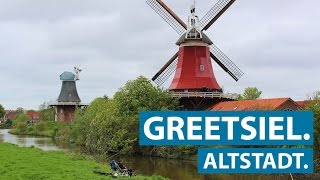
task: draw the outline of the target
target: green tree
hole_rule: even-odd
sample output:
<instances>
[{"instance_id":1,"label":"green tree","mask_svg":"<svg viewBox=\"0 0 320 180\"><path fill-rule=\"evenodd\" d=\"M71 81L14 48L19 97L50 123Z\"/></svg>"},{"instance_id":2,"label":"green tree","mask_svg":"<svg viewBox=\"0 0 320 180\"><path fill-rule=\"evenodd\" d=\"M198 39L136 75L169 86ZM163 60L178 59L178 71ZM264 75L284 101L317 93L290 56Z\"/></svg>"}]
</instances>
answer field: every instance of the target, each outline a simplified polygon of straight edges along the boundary
<instances>
[{"instance_id":1,"label":"green tree","mask_svg":"<svg viewBox=\"0 0 320 180\"><path fill-rule=\"evenodd\" d=\"M320 91L317 91L319 92L315 92L309 99L312 101L306 106L305 110L313 111L314 115L314 152L314 159L315 159L318 161L315 163L319 163L320 153L320 132Z\"/></svg>"},{"instance_id":2,"label":"green tree","mask_svg":"<svg viewBox=\"0 0 320 180\"><path fill-rule=\"evenodd\" d=\"M240 95L238 99L241 100L252 100L259 99L262 93L263 92L257 89L259 88L255 87L248 87L243 91L245 92L241 95Z\"/></svg>"},{"instance_id":3,"label":"green tree","mask_svg":"<svg viewBox=\"0 0 320 180\"><path fill-rule=\"evenodd\" d=\"M44 102L45 103L42 103L39 107L39 121L54 121L55 119L55 115L54 108L50 107L49 105L48 107L48 104Z\"/></svg>"},{"instance_id":4,"label":"green tree","mask_svg":"<svg viewBox=\"0 0 320 180\"><path fill-rule=\"evenodd\" d=\"M27 130L27 124L30 120L31 122L31 118L25 114L19 114L13 121L13 127L17 133L25 133Z\"/></svg>"},{"instance_id":5,"label":"green tree","mask_svg":"<svg viewBox=\"0 0 320 180\"><path fill-rule=\"evenodd\" d=\"M28 123L26 122L31 121L31 118L25 114L21 114L17 116L13 121L14 123L17 122L25 122Z\"/></svg>"},{"instance_id":6,"label":"green tree","mask_svg":"<svg viewBox=\"0 0 320 180\"><path fill-rule=\"evenodd\" d=\"M104 155L109 152L116 152L122 154L127 154L135 152L142 152L138 144L138 133L139 125L138 120L139 111L146 110L175 110L178 106L178 100L172 97L170 93L162 89L153 86L149 80L144 77L140 76L136 80L128 81L124 87L119 89L115 94L114 98L98 98L94 100L86 110L77 110L75 121L71 125L71 129L69 137L71 141L76 143L84 152L96 155ZM145 151L150 153L150 148L146 147Z\"/></svg>"},{"instance_id":7,"label":"green tree","mask_svg":"<svg viewBox=\"0 0 320 180\"><path fill-rule=\"evenodd\" d=\"M18 117L20 115L25 113L25 111L22 107L18 107L16 110L16 117Z\"/></svg>"},{"instance_id":8,"label":"green tree","mask_svg":"<svg viewBox=\"0 0 320 180\"><path fill-rule=\"evenodd\" d=\"M133 151L140 153L150 153L150 151L155 152L154 148L150 150L150 147L141 148L138 143L139 121L139 111L154 110L154 111L161 110L174 110L178 109L178 105L179 103L177 98L173 98L171 94L167 91L158 87L153 86L150 80L140 75L136 80L132 80L127 82L124 87L120 88L118 92L115 93L114 98L118 107L118 110L121 118L121 122L123 122L122 128L127 130L128 138L132 139L136 139L133 145Z\"/></svg>"},{"instance_id":9,"label":"green tree","mask_svg":"<svg viewBox=\"0 0 320 180\"><path fill-rule=\"evenodd\" d=\"M90 105L87 109L83 115L82 112L77 112L76 119L71 125L71 131L69 137L71 141L76 143L82 150L88 153L95 155L104 155L109 152L120 152L118 153L128 152L134 139L130 139L127 135L127 131L123 127L123 125L118 113L117 108L115 101L111 99L101 98L96 98Z\"/></svg>"},{"instance_id":10,"label":"green tree","mask_svg":"<svg viewBox=\"0 0 320 180\"><path fill-rule=\"evenodd\" d=\"M0 104L0 119L2 116L3 118L5 114L5 110L4 107Z\"/></svg>"},{"instance_id":11,"label":"green tree","mask_svg":"<svg viewBox=\"0 0 320 180\"><path fill-rule=\"evenodd\" d=\"M148 110L173 110L177 109L178 105L178 99L172 97L172 96L169 92L158 87L153 86L150 80L142 76L140 76L135 80L127 82L124 87L120 88L118 92L115 93L114 98L118 105L119 111L122 115L126 115L129 116L134 115L138 115L139 111Z\"/></svg>"}]
</instances>

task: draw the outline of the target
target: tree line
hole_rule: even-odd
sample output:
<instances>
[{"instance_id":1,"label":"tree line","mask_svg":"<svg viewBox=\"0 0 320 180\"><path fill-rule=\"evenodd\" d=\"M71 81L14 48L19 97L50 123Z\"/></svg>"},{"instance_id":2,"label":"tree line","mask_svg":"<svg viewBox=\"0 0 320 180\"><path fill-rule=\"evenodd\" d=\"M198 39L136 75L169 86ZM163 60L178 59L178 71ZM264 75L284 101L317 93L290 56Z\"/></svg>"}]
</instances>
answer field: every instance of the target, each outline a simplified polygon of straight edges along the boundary
<instances>
[{"instance_id":1,"label":"tree line","mask_svg":"<svg viewBox=\"0 0 320 180\"><path fill-rule=\"evenodd\" d=\"M78 147L81 152L99 157L107 157L110 153L123 154L137 154L151 156L156 156L170 158L195 158L196 156L198 147L194 146L139 146L138 140L139 126L139 111L148 110L180 110L179 99L175 98L166 90L152 85L151 81L141 76L136 79L127 82L124 87L119 89L112 98L106 96L95 99L86 109L77 109L74 121L70 123L54 121L54 110L45 104L40 105L40 115L39 122L31 126L27 124L28 120L24 113L16 117L13 124L14 130L22 134L44 135L53 137L65 141ZM314 136L315 142L314 147L315 151L315 160L320 157L319 143L320 127L320 93L316 93L308 99L313 100L306 106L305 110L310 110L314 112ZM261 98L262 91L255 87L249 87L244 90L243 94L239 95L239 100L249 100Z\"/></svg>"}]
</instances>

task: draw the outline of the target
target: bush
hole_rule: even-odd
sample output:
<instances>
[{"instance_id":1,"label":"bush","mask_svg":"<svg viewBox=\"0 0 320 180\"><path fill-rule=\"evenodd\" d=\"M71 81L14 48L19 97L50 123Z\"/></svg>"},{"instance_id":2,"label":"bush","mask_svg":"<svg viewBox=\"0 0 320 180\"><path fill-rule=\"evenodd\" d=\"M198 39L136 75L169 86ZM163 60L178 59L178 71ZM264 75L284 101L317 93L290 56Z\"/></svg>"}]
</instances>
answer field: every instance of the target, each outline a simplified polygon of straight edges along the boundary
<instances>
[{"instance_id":1,"label":"bush","mask_svg":"<svg viewBox=\"0 0 320 180\"><path fill-rule=\"evenodd\" d=\"M57 129L55 131L55 135L54 135L56 139L63 140L65 141L69 139L70 130L69 123L67 122L57 122L56 127L53 129Z\"/></svg>"},{"instance_id":2,"label":"bush","mask_svg":"<svg viewBox=\"0 0 320 180\"><path fill-rule=\"evenodd\" d=\"M54 121L55 117L55 112L54 108L50 107L49 107L47 103L44 103L40 105L39 110L40 110L39 113L39 121Z\"/></svg>"},{"instance_id":3,"label":"bush","mask_svg":"<svg viewBox=\"0 0 320 180\"><path fill-rule=\"evenodd\" d=\"M13 130L10 132L18 134L34 135L39 136L54 137L55 134L58 128L57 127L57 122L53 121L40 121L34 124L35 125L29 125L28 127L28 123L32 120L26 115L24 114L20 114L13 122Z\"/></svg>"},{"instance_id":4,"label":"bush","mask_svg":"<svg viewBox=\"0 0 320 180\"><path fill-rule=\"evenodd\" d=\"M82 151L90 154L102 156L106 154L106 153L115 152L119 154L125 154L138 153L149 154L154 151L148 147L140 147L138 143L139 119L139 111L144 110L175 110L178 106L178 100L172 97L170 93L162 89L153 86L149 80L142 76L133 81L128 81L124 87L119 89L116 93L113 99L107 98L96 98L85 111L81 110L77 110L75 121L70 126L69 140L79 146ZM170 150L175 156L179 156L176 151L176 149L162 147L163 151ZM161 156L165 153L152 154Z\"/></svg>"},{"instance_id":5,"label":"bush","mask_svg":"<svg viewBox=\"0 0 320 180\"><path fill-rule=\"evenodd\" d=\"M36 123L35 126L35 130L39 132L44 131L46 128L46 123L41 121L40 121Z\"/></svg>"},{"instance_id":6,"label":"bush","mask_svg":"<svg viewBox=\"0 0 320 180\"><path fill-rule=\"evenodd\" d=\"M0 129L8 129L12 127L12 122L9 118L8 120L1 124L0 125Z\"/></svg>"},{"instance_id":7,"label":"bush","mask_svg":"<svg viewBox=\"0 0 320 180\"><path fill-rule=\"evenodd\" d=\"M34 127L32 126L28 126L27 129L28 134L29 133L33 133L34 131Z\"/></svg>"},{"instance_id":8,"label":"bush","mask_svg":"<svg viewBox=\"0 0 320 180\"><path fill-rule=\"evenodd\" d=\"M74 142L84 151L91 154L103 154L107 152L115 152L123 149L118 146L124 146L124 143L129 141L118 142L120 141L115 139L119 138L124 139L123 136L126 135L121 129L119 116L117 116L116 105L114 101L109 99L99 98L94 100L91 104L87 109L83 116L78 116L74 122L70 126L71 130L69 134L70 141Z\"/></svg>"},{"instance_id":9,"label":"bush","mask_svg":"<svg viewBox=\"0 0 320 180\"><path fill-rule=\"evenodd\" d=\"M152 148L148 147L140 147L138 142L139 132L139 111L150 110L156 111L165 110L177 110L179 105L178 99L172 97L171 93L170 93L165 90L158 87L153 86L150 80L144 77L140 76L136 80L128 81L124 87L119 89L119 91L115 93L114 99L117 105L118 116L120 116L122 121L121 128L122 130L126 130L128 139L135 140L132 147L134 152L138 153L142 153L146 152L148 154L152 153Z\"/></svg>"},{"instance_id":10,"label":"bush","mask_svg":"<svg viewBox=\"0 0 320 180\"><path fill-rule=\"evenodd\" d=\"M17 122L16 127L16 129L18 133L23 133L27 132L27 126L26 122Z\"/></svg>"},{"instance_id":11,"label":"bush","mask_svg":"<svg viewBox=\"0 0 320 180\"><path fill-rule=\"evenodd\" d=\"M319 163L320 153L320 90L319 92L315 92L311 98L310 97L311 102L306 106L305 110L313 111L314 115L314 147L313 145L314 153L314 159L316 160L315 162ZM318 169L314 169L318 172L320 170ZM314 166L316 167L319 165L317 164Z\"/></svg>"},{"instance_id":12,"label":"bush","mask_svg":"<svg viewBox=\"0 0 320 180\"><path fill-rule=\"evenodd\" d=\"M31 118L25 114L21 114L17 116L13 121L13 127L15 128L16 127L18 122L24 122L26 124L31 121Z\"/></svg>"}]
</instances>

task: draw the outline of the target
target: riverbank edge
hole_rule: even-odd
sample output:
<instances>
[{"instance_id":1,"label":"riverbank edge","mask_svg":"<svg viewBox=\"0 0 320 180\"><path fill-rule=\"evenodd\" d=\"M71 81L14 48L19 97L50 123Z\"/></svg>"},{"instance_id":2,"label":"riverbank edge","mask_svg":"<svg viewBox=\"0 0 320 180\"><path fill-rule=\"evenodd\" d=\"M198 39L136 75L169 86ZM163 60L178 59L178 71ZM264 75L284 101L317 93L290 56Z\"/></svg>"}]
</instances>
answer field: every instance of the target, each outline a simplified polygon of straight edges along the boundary
<instances>
[{"instance_id":1,"label":"riverbank edge","mask_svg":"<svg viewBox=\"0 0 320 180\"><path fill-rule=\"evenodd\" d=\"M15 135L21 135L32 136L41 137L45 137L54 138L54 134L53 133L49 134L45 132L41 133L35 132L28 132L20 133L19 131L19 133L14 129L9 129L8 133Z\"/></svg>"},{"instance_id":2,"label":"riverbank edge","mask_svg":"<svg viewBox=\"0 0 320 180\"><path fill-rule=\"evenodd\" d=\"M71 152L55 151L45 151L38 148L32 147L21 147L15 144L7 143L0 142L0 147L2 154L1 154L3 158L1 162L4 168L0 167L0 172L4 171L6 173L6 177L12 176L16 177L16 172L12 171L12 175L5 170L8 168L8 162L6 165L6 159L10 162L17 160L19 161L22 159L16 158L18 159L12 158L12 154L22 151L24 153L20 155L23 156L31 162L36 159L29 159L31 154L41 154L41 158L47 157L48 158L55 158L60 155L64 159L65 163L71 163L75 165L82 163L86 163L93 164L94 168L90 170L91 175L97 177L97 179L101 179L103 177L109 178L109 176L104 176L95 174L94 172L112 172L111 168L105 164L100 163L96 161L89 156L84 155L80 155L76 153ZM162 180L166 180L168 179L161 176L155 175L151 176L147 176L137 175L138 176L131 177L131 179ZM34 170L32 166L25 166L30 168L30 172ZM13 166L20 163L10 163L11 166ZM4 173L0 173L0 177L2 177ZM114 178L110 176L110 180ZM25 156L26 153L29 156ZM87 171L90 168L88 167ZM59 162L62 163L64 162ZM29 170L24 170L27 171Z\"/></svg>"},{"instance_id":3,"label":"riverbank edge","mask_svg":"<svg viewBox=\"0 0 320 180\"><path fill-rule=\"evenodd\" d=\"M14 129L9 129L8 133L15 135L23 135L30 136L43 137L47 137L59 140L60 138L55 137L55 134L53 133L50 135L45 133L33 132L23 132L25 133L18 132ZM197 155L195 155L188 157L181 158L177 158L171 157L173 158L168 157L152 156L144 156L140 155L143 157L152 157L166 159L176 159L190 161L197 161ZM90 155L83 153L81 153L87 156L92 156ZM123 155L126 156L130 156L128 155ZM64 141L63 139L62 141ZM66 143L68 143L67 141ZM110 155L112 155L111 153Z\"/></svg>"},{"instance_id":4,"label":"riverbank edge","mask_svg":"<svg viewBox=\"0 0 320 180\"><path fill-rule=\"evenodd\" d=\"M100 158L102 157L96 157L92 155L84 153L78 151L72 150L73 151L69 151L69 153L82 158L89 160L93 160L98 163L101 163ZM312 174L292 174L293 179L298 179L303 180L307 179L314 180L312 179L316 180L320 179L320 173L314 173ZM19 135L26 135L31 136L44 137L55 138L53 135L49 136L49 135L34 133L15 133L14 129L10 129L9 132L10 134ZM187 158L169 158L154 156L141 156L144 157L151 157L165 159L178 159L188 161L193 161L193 162L197 161L197 155L192 156ZM283 176L285 177L289 175L287 174L279 174L279 176ZM128 155L123 155L126 156L130 156Z\"/></svg>"}]
</instances>

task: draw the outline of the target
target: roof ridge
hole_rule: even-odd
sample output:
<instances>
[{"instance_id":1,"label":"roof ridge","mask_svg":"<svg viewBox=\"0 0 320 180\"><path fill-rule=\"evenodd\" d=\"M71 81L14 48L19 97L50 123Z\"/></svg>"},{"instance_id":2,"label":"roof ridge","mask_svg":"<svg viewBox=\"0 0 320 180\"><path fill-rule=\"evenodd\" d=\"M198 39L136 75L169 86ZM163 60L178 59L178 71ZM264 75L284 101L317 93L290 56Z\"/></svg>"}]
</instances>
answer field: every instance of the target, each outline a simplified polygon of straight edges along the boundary
<instances>
[{"instance_id":1,"label":"roof ridge","mask_svg":"<svg viewBox=\"0 0 320 180\"><path fill-rule=\"evenodd\" d=\"M281 98L267 98L259 99L245 100L238 100L241 101L251 101L264 100L273 100L286 99L292 99L289 97L285 97Z\"/></svg>"},{"instance_id":2,"label":"roof ridge","mask_svg":"<svg viewBox=\"0 0 320 180\"><path fill-rule=\"evenodd\" d=\"M290 101L294 103L295 105L299 106L298 104L289 97L286 97L282 98L276 98L262 99L248 100L230 101L223 101L216 104L210 107L211 110L215 108L221 109L222 108L237 108L239 107L240 109L251 108L256 106L259 107L270 106L270 108L275 109L279 107L285 103L285 102Z\"/></svg>"}]
</instances>

